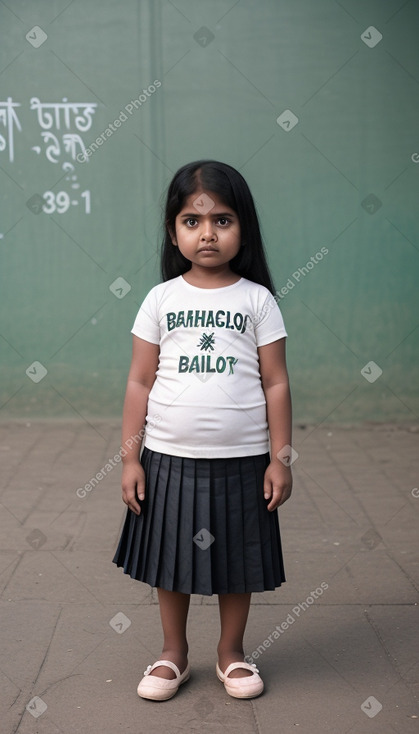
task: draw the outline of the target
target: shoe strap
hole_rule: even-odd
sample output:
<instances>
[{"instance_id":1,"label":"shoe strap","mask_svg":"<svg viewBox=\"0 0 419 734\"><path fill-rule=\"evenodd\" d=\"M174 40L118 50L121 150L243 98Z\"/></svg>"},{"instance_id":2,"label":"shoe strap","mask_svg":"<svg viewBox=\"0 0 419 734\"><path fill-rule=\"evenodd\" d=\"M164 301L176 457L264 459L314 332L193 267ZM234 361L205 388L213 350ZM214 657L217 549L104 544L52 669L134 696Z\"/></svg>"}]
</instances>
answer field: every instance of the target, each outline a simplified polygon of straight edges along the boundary
<instances>
[{"instance_id":1,"label":"shoe strap","mask_svg":"<svg viewBox=\"0 0 419 734\"><path fill-rule=\"evenodd\" d=\"M255 664L251 664L244 662L232 662L226 669L223 676L227 677L231 671L238 668L247 669L251 671L253 673L258 673L259 671L256 666Z\"/></svg>"},{"instance_id":2,"label":"shoe strap","mask_svg":"<svg viewBox=\"0 0 419 734\"><path fill-rule=\"evenodd\" d=\"M166 666L172 669L178 679L181 675L179 668L172 661L166 660L157 660L153 665L149 666L145 672L145 674L149 674L156 668L160 666Z\"/></svg>"}]
</instances>

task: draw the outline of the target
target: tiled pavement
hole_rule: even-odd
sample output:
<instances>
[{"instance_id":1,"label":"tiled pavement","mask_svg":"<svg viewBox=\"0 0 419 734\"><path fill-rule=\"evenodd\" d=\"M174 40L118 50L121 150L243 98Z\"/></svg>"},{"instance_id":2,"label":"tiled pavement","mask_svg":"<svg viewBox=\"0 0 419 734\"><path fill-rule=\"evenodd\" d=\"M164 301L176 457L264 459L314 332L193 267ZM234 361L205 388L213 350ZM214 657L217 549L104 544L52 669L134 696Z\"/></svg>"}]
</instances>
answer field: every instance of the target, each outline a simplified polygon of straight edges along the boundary
<instances>
[{"instance_id":1,"label":"tiled pavement","mask_svg":"<svg viewBox=\"0 0 419 734\"><path fill-rule=\"evenodd\" d=\"M293 444L299 455L294 464L293 497L279 510L287 581L279 590L253 595L246 637L246 652L257 663L265 682L265 694L249 702L229 698L214 673L219 626L217 597L192 596L188 627L192 676L171 701L157 703L137 698L136 687L147 665L160 656L161 633L156 591L125 576L111 561L125 510L120 498L120 467L108 464L120 448L120 425L117 421L79 422L27 422L0 423L1 493L1 731L5 734L115 734L119 732L205 732L345 734L407 734L418 731L418 523L419 517L418 426L386 425L295 427ZM108 463L105 477L82 498L75 491L85 486Z\"/></svg>"}]
</instances>

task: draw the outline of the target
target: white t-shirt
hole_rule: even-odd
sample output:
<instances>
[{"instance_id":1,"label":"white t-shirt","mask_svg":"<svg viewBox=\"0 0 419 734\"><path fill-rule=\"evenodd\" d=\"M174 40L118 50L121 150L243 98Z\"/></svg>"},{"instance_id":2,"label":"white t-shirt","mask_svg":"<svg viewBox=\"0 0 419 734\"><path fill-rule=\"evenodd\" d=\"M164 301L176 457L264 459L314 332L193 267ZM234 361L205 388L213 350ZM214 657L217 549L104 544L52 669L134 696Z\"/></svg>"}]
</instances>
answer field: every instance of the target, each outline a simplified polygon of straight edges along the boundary
<instances>
[{"instance_id":1,"label":"white t-shirt","mask_svg":"<svg viewBox=\"0 0 419 734\"><path fill-rule=\"evenodd\" d=\"M265 398L261 383L257 348L287 336L280 309L268 289L244 278L229 286L212 289L199 288L188 283L181 275L154 287L144 300L134 322L132 334L160 346L159 363L155 381L149 395L144 445L154 451L177 456L197 458L218 458L258 455L269 451L269 441Z\"/></svg>"}]
</instances>

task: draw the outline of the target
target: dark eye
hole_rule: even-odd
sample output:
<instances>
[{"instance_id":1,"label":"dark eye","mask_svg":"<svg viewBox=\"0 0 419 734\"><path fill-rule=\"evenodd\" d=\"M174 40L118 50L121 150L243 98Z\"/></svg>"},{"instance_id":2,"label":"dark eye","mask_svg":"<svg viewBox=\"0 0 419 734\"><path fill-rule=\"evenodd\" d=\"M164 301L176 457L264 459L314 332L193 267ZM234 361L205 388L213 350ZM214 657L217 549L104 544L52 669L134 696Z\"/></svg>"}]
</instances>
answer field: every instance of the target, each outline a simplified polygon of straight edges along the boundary
<instances>
[{"instance_id":1,"label":"dark eye","mask_svg":"<svg viewBox=\"0 0 419 734\"><path fill-rule=\"evenodd\" d=\"M188 218L186 221L187 226L189 227L194 226L197 220L193 218ZM191 223L192 221L192 225Z\"/></svg>"},{"instance_id":2,"label":"dark eye","mask_svg":"<svg viewBox=\"0 0 419 734\"><path fill-rule=\"evenodd\" d=\"M225 217L220 217L218 221L219 221L222 226L223 226L227 225L230 221L229 219Z\"/></svg>"}]
</instances>

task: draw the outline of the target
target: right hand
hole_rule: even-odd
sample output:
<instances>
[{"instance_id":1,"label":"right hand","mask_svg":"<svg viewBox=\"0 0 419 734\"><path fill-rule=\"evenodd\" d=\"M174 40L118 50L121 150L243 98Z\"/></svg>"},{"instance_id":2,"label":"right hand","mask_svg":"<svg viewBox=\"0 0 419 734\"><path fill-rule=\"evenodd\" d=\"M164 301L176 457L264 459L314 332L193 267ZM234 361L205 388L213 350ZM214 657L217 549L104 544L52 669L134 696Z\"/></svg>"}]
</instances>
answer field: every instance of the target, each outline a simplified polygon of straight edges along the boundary
<instances>
[{"instance_id":1,"label":"right hand","mask_svg":"<svg viewBox=\"0 0 419 734\"><path fill-rule=\"evenodd\" d=\"M135 461L123 465L122 480L122 498L124 502L136 515L140 515L141 509L136 497L141 501L145 499L145 477L144 470L139 461Z\"/></svg>"}]
</instances>

